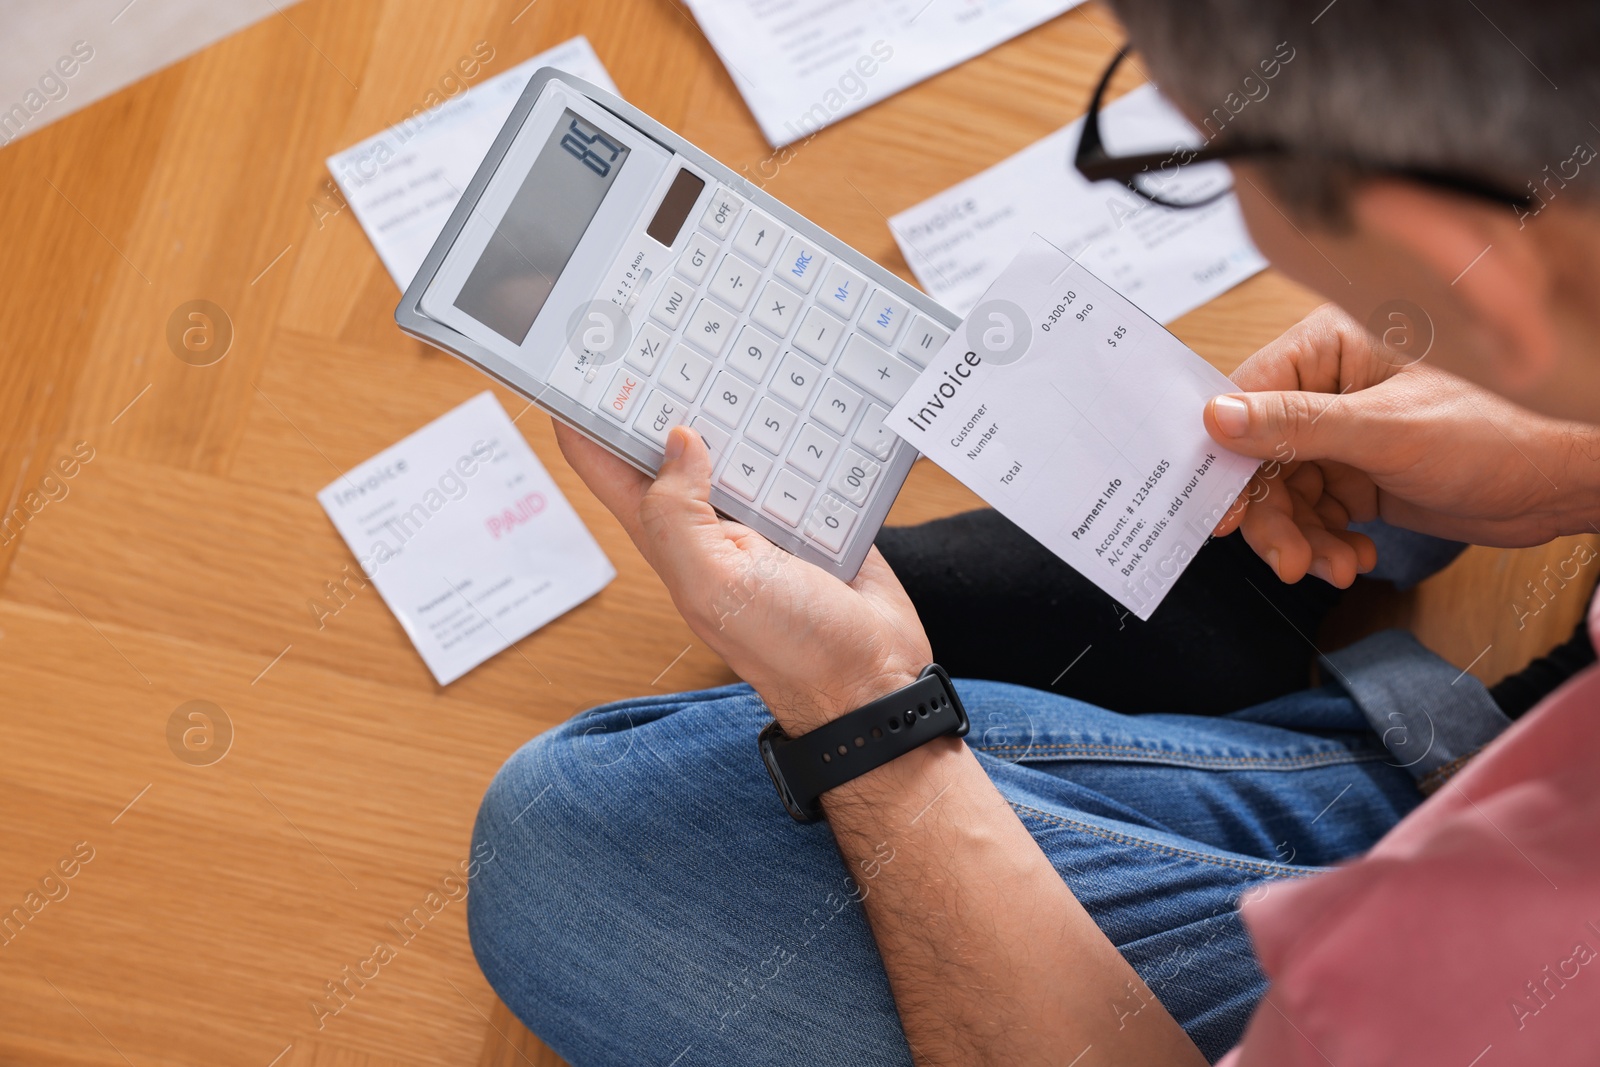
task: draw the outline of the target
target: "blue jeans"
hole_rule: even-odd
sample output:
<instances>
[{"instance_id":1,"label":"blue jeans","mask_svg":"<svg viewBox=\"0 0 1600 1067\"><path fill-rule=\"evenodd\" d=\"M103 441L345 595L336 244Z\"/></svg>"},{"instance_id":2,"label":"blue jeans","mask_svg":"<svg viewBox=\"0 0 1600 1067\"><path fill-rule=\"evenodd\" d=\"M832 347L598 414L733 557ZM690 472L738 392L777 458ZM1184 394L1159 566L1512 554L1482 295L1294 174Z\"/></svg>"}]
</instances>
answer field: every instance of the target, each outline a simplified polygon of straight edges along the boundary
<instances>
[{"instance_id":1,"label":"blue jeans","mask_svg":"<svg viewBox=\"0 0 1600 1067\"><path fill-rule=\"evenodd\" d=\"M575 1065L910 1064L911 1058L872 935L826 824L796 825L784 812L757 755L756 738L768 714L749 688L643 698L596 709L530 742L507 763L487 792L477 824L475 847L494 851L471 884L469 931L480 966L503 1000L544 1041ZM1156 714L1129 718L1057 695L1005 684L961 680L956 684L973 722L968 744L1077 898L1208 1057L1215 1060L1236 1042L1265 986L1237 912L1241 896L1266 882L1300 878L1362 852L1421 801L1412 774L1390 756L1351 697L1335 685L1307 691L1219 719Z\"/></svg>"}]
</instances>

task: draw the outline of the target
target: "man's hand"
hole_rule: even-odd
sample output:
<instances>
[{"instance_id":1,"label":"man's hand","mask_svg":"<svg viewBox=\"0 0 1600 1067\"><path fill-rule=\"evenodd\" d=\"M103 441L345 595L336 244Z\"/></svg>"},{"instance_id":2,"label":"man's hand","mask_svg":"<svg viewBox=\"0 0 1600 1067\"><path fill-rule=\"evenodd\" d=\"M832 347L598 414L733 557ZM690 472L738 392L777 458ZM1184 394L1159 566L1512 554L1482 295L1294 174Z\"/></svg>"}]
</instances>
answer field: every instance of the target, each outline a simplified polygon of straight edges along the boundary
<instances>
[{"instance_id":1,"label":"man's hand","mask_svg":"<svg viewBox=\"0 0 1600 1067\"><path fill-rule=\"evenodd\" d=\"M855 581L847 583L781 550L747 527L718 516L708 501L713 462L701 437L683 426L670 431L664 463L654 481L580 434L557 424L558 441L569 462L620 522L665 584L692 630L757 691L789 734L802 733L911 682L932 659L927 638L910 600L877 549L872 549Z\"/></svg>"},{"instance_id":2,"label":"man's hand","mask_svg":"<svg viewBox=\"0 0 1600 1067\"><path fill-rule=\"evenodd\" d=\"M1207 430L1225 448L1267 461L1236 507L1216 529L1219 536L1239 527L1249 544L1288 583L1311 573L1342 588L1375 564L1377 552L1369 539L1346 529L1347 524L1381 517L1391 524L1448 538L1518 548L1591 527L1600 433L1591 427L1539 417L1461 379L1418 362L1403 365L1342 310L1326 304L1245 362L1232 377L1245 392L1214 398L1204 411Z\"/></svg>"}]
</instances>

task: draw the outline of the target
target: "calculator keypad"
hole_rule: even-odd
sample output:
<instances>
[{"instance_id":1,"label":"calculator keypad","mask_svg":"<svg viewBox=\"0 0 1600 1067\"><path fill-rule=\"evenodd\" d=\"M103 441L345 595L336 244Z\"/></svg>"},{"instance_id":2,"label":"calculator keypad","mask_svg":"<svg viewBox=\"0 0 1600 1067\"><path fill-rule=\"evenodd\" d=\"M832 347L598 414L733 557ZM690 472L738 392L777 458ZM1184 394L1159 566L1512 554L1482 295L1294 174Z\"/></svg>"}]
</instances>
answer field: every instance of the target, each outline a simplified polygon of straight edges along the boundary
<instances>
[{"instance_id":1,"label":"calculator keypad","mask_svg":"<svg viewBox=\"0 0 1600 1067\"><path fill-rule=\"evenodd\" d=\"M714 192L598 406L661 448L673 426L687 423L704 438L712 454L716 481L729 492L831 555L840 555L878 483L898 439L883 424L887 414L948 336L946 330L899 299L722 187Z\"/></svg>"}]
</instances>

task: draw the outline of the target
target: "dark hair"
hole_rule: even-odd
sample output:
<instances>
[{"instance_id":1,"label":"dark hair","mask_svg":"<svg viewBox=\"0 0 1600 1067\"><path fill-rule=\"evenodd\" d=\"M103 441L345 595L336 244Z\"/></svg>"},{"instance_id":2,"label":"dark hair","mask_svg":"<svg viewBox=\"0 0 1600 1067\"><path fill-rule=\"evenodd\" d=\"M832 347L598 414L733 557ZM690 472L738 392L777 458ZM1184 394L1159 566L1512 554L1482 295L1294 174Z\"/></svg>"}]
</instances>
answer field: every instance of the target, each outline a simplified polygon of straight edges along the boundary
<instances>
[{"instance_id":1,"label":"dark hair","mask_svg":"<svg viewBox=\"0 0 1600 1067\"><path fill-rule=\"evenodd\" d=\"M1337 219L1348 188L1372 169L1416 168L1472 175L1535 199L1532 214L1555 197L1595 196L1600 187L1600 101L1600 3L1595 0L1470 0L1461 4L1429 0L1111 0L1151 74L1175 101L1201 118L1219 109L1232 125L1221 134L1305 148L1316 154L1265 164L1276 191L1298 209ZM1247 76L1259 87L1264 62L1282 58L1285 47L1294 53L1268 84L1268 93L1240 107ZM1330 155L1370 165L1329 165Z\"/></svg>"}]
</instances>

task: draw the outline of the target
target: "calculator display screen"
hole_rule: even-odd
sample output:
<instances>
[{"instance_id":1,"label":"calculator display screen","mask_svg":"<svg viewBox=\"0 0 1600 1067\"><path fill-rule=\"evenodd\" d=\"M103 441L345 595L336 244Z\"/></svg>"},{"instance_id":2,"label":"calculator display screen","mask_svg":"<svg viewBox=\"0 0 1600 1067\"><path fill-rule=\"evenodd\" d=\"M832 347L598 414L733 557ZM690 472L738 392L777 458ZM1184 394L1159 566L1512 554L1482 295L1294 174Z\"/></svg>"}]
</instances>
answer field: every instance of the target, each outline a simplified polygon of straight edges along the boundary
<instances>
[{"instance_id":1,"label":"calculator display screen","mask_svg":"<svg viewBox=\"0 0 1600 1067\"><path fill-rule=\"evenodd\" d=\"M629 155L630 149L568 109L534 162L456 298L455 306L510 342L520 346L599 209L606 194Z\"/></svg>"}]
</instances>

